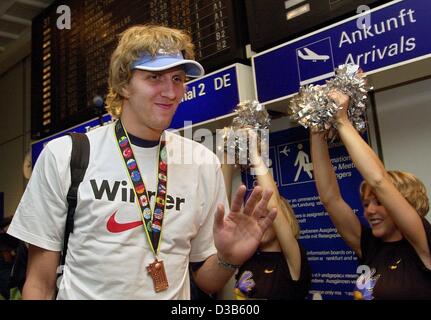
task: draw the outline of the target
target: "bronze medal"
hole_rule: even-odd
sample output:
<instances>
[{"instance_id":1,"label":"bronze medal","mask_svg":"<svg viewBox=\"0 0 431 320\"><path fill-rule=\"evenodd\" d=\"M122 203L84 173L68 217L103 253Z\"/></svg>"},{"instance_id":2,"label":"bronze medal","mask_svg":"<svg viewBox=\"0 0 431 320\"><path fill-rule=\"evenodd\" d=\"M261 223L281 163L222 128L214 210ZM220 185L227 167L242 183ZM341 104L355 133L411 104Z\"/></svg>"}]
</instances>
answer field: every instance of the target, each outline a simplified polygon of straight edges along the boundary
<instances>
[{"instance_id":1,"label":"bronze medal","mask_svg":"<svg viewBox=\"0 0 431 320\"><path fill-rule=\"evenodd\" d=\"M147 270L148 272L151 276L153 280L153 284L154 286L155 292L159 292L165 290L169 287L168 281L166 275L164 266L163 261L160 261L156 259L155 261L147 266Z\"/></svg>"}]
</instances>

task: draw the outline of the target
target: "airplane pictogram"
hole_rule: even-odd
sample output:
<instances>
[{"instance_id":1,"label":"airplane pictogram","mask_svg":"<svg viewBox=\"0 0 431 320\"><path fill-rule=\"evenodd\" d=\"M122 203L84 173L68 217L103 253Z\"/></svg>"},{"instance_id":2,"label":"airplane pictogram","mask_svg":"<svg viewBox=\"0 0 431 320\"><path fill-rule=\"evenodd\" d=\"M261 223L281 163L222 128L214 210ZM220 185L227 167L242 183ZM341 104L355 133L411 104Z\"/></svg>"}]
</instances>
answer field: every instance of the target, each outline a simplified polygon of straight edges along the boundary
<instances>
[{"instance_id":1,"label":"airplane pictogram","mask_svg":"<svg viewBox=\"0 0 431 320\"><path fill-rule=\"evenodd\" d=\"M305 51L305 55L301 50L298 50L298 55L301 59L306 60L311 60L314 62L319 61L317 60L322 61L322 60L325 62L330 58L329 55L320 55L309 49L305 47L305 48L302 49Z\"/></svg>"}]
</instances>

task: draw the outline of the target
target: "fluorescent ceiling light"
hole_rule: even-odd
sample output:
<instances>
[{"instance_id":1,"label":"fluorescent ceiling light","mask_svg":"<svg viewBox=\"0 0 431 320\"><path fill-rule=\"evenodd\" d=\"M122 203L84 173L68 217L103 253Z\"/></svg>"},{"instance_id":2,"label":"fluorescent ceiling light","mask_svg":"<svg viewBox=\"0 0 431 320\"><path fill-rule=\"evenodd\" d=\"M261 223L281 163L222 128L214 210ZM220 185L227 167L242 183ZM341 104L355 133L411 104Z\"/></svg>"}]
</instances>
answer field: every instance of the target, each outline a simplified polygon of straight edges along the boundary
<instances>
[{"instance_id":1,"label":"fluorescent ceiling light","mask_svg":"<svg viewBox=\"0 0 431 320\"><path fill-rule=\"evenodd\" d=\"M286 15L287 20L290 20L296 17L306 13L310 11L310 5L307 3L295 9L288 11Z\"/></svg>"}]
</instances>

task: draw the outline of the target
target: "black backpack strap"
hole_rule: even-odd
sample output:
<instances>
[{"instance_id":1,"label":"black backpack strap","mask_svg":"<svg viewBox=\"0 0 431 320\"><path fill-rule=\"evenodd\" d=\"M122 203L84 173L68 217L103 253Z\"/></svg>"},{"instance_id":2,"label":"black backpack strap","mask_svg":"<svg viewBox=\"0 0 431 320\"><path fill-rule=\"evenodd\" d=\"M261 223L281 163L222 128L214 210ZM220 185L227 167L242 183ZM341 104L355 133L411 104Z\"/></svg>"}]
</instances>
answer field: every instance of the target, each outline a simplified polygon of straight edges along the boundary
<instances>
[{"instance_id":1,"label":"black backpack strap","mask_svg":"<svg viewBox=\"0 0 431 320\"><path fill-rule=\"evenodd\" d=\"M71 179L71 184L67 195L68 209L65 228L63 250L61 260L61 265L64 266L66 257L69 237L73 231L74 225L74 216L77 203L77 193L79 185L82 181L89 163L90 147L88 138L86 134L78 133L67 133L71 136L72 142L72 148L70 165Z\"/></svg>"}]
</instances>

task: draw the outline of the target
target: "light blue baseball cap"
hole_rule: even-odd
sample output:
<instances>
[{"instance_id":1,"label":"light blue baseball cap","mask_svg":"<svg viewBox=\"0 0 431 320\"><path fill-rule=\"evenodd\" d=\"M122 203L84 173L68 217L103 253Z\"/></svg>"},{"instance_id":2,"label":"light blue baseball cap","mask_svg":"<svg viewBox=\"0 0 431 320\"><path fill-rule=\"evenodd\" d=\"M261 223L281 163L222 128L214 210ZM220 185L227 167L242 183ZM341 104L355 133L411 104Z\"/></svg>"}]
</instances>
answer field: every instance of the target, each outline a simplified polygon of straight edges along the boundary
<instances>
[{"instance_id":1,"label":"light blue baseball cap","mask_svg":"<svg viewBox=\"0 0 431 320\"><path fill-rule=\"evenodd\" d=\"M181 52L168 53L163 50L159 50L157 54L153 56L147 53L143 54L138 60L133 63L131 69L136 69L148 71L161 71L169 69L178 66L182 66L186 72L186 76L196 78L204 75L205 72L203 66L199 63L197 61L184 59L184 58Z\"/></svg>"}]
</instances>

